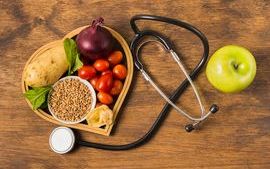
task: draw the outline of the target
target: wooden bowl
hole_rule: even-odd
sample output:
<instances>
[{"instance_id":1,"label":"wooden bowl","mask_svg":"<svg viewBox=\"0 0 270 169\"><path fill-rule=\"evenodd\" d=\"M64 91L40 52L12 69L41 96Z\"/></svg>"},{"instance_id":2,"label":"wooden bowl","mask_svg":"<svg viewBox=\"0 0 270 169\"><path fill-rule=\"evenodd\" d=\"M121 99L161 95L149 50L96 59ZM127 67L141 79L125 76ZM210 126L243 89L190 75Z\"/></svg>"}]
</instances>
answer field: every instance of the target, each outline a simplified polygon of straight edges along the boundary
<instances>
[{"instance_id":1,"label":"wooden bowl","mask_svg":"<svg viewBox=\"0 0 270 169\"><path fill-rule=\"evenodd\" d=\"M104 26L106 29L110 31L113 36L118 42L121 46L126 60L127 72L127 76L124 83L123 88L115 103L113 107L113 121L115 121L115 119L121 107L129 89L132 80L133 72L133 59L129 47L127 43L121 35L112 29L108 27ZM39 116L47 121L60 125L70 127L76 129L87 131L99 134L108 136L110 133L114 124L114 123L108 126L108 125L104 128L95 128L83 123L73 124L64 124L56 120L51 114L46 112L41 109L34 110L34 112ZM36 51L35 51L26 63L23 73L22 80L22 90L24 94L28 89L29 89L24 80L24 76L26 69L27 66L39 55L58 44L59 43L63 43L64 38L71 38L75 36L80 33L83 29L87 27L88 26L84 26L74 30L69 33L61 40L55 41L47 44L41 47ZM26 99L26 100L28 104L32 109L32 106L30 102Z\"/></svg>"}]
</instances>

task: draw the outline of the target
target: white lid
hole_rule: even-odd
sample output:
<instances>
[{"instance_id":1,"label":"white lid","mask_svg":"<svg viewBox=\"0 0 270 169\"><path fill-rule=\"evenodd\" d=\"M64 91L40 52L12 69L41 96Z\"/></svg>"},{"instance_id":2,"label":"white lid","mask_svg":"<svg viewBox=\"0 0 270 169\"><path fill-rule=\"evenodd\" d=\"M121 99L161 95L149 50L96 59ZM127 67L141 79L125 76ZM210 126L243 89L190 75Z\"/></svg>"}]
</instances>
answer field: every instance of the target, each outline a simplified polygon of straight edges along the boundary
<instances>
[{"instance_id":1,"label":"white lid","mask_svg":"<svg viewBox=\"0 0 270 169\"><path fill-rule=\"evenodd\" d=\"M66 127L56 127L52 132L49 139L49 144L52 150L57 153L62 154L69 152L73 147L75 142L75 137L73 132L70 128Z\"/></svg>"}]
</instances>

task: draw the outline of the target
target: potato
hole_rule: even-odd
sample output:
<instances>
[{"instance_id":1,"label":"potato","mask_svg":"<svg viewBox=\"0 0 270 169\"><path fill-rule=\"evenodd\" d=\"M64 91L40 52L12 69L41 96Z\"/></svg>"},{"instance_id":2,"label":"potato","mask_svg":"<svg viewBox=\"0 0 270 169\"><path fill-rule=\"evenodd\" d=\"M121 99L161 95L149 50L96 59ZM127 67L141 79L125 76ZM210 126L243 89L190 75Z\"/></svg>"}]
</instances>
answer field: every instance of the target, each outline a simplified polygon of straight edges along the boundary
<instances>
[{"instance_id":1,"label":"potato","mask_svg":"<svg viewBox=\"0 0 270 169\"><path fill-rule=\"evenodd\" d=\"M27 67L25 73L24 78L26 85L33 87L40 87L49 85L53 84L66 72L68 68L68 64L63 44L58 43L60 44L56 46L45 51L32 60L30 64Z\"/></svg>"}]
</instances>

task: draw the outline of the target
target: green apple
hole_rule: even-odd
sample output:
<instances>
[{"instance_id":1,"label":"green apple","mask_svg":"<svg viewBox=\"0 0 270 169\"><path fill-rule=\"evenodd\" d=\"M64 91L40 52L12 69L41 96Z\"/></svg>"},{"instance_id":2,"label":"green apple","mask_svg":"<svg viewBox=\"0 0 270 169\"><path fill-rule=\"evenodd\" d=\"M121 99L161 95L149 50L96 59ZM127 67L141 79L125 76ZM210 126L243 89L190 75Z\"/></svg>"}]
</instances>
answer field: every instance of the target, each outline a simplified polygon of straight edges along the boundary
<instances>
[{"instance_id":1,"label":"green apple","mask_svg":"<svg viewBox=\"0 0 270 169\"><path fill-rule=\"evenodd\" d=\"M255 59L251 53L245 48L240 46L232 45L227 45L217 50L212 56L209 61L207 65L206 72L207 77L210 83L217 89L223 92L228 93L233 93L238 92L246 88L251 84L255 77L256 73L256 63Z\"/></svg>"}]
</instances>

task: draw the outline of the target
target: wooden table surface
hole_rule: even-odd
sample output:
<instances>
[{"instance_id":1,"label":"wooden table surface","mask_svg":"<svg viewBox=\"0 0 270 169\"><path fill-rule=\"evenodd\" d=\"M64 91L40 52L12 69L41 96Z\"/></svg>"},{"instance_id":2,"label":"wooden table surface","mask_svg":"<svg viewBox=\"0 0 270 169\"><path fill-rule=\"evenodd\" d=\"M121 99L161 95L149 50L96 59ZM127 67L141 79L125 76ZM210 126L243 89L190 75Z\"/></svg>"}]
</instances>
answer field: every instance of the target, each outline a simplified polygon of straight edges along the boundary
<instances>
[{"instance_id":1,"label":"wooden table surface","mask_svg":"<svg viewBox=\"0 0 270 169\"><path fill-rule=\"evenodd\" d=\"M270 65L270 0L224 0L168 1L162 0L142 2L138 0L123 1L115 0L109 1L95 0L91 1L81 0L66 1L44 0L18 0L10 1L0 0L0 49L1 53L0 66L0 114L0 168L29 169L74 168L193 168L256 168L263 169L270 168ZM88 24L96 17L103 16L106 24L121 33L129 43L134 35L128 22L134 14L150 14L161 15L185 20L196 26L208 37L210 46L210 56L217 48L231 43L243 46L251 50L257 61L257 74L254 82L249 88L237 94L224 94L214 89L207 81L204 70L197 79L196 82L207 108L213 103L217 103L220 107L220 112L208 120L203 126L201 130L191 133L186 133L183 128L187 121L175 111L171 111L159 131L150 142L136 149L114 152L81 147L66 155L57 155L49 149L48 138L51 131L56 125L48 123L32 112L22 96L21 87L21 75L24 65L31 54L41 46L54 40L62 38L68 32L78 27ZM83 139L104 143L117 144L123 144L131 142L143 136L152 124L163 106L164 102L145 80L137 73L134 77L134 85L112 134L108 137L81 131ZM145 64L160 86L164 89L167 94L171 93L184 78L171 58L162 55L162 49L154 44L145 47L143 51ZM182 29L151 22L140 22L141 27L154 29L163 33L171 39L190 71L199 60L202 52L200 41L192 34ZM200 109L190 88L179 98L178 104L186 110L195 114Z\"/></svg>"}]
</instances>

